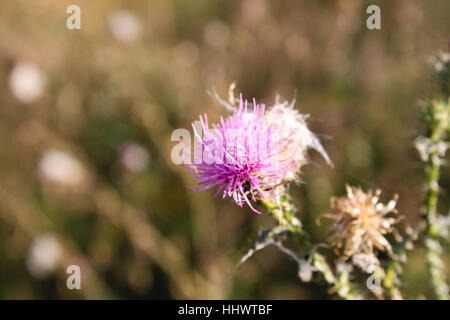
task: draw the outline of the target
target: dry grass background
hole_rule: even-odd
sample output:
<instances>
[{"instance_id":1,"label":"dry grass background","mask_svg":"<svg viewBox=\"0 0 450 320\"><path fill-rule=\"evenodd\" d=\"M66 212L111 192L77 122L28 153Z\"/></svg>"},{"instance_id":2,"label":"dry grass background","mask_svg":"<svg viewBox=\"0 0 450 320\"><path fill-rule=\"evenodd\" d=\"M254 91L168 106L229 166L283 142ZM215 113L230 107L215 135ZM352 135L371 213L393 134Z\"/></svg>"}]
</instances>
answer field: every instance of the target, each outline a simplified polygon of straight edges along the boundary
<instances>
[{"instance_id":1,"label":"dry grass background","mask_svg":"<svg viewBox=\"0 0 450 320\"><path fill-rule=\"evenodd\" d=\"M239 90L263 103L272 104L277 93L290 100L295 94L300 112L311 114L310 127L321 136L336 168L329 168L316 154L312 154L314 165L305 168L302 184L292 189L306 228L318 239L323 239L324 231L314 220L327 210L329 196L344 194L344 183L358 184L365 188L382 188L388 197L394 193L400 194L399 209L411 226L418 221L423 193L421 169L411 141L419 129L419 102L436 94L427 67L427 59L436 49L445 48L450 28L449 1L294 1L278 3L261 0L230 1L180 0L128 1L47 0L32 1L2 1L0 14L0 298L253 298L276 299L327 298L322 289L295 279L296 265L274 249L268 249L237 269L236 264L259 227L271 224L270 218L236 207L231 201L211 200L212 192L191 193L184 186L192 184L188 172L170 162L170 152L175 143L170 141L172 130L187 127L204 111L215 121L224 112L205 92L214 87L225 97L229 83L236 81ZM24 101L11 87L12 72L25 62L40 69L42 77L41 95L31 101ZM407 298L417 298L427 284L422 250L411 253L403 277ZM374 2L381 6L382 30L370 31L365 28L365 8ZM79 264L82 271L82 291L67 290L65 269L68 264ZM66 9L71 4L80 5L82 14L81 30L69 30L65 27ZM447 194L450 178L448 171L441 180L444 196L441 211L449 206ZM58 170L56 177L44 169Z\"/></svg>"}]
</instances>

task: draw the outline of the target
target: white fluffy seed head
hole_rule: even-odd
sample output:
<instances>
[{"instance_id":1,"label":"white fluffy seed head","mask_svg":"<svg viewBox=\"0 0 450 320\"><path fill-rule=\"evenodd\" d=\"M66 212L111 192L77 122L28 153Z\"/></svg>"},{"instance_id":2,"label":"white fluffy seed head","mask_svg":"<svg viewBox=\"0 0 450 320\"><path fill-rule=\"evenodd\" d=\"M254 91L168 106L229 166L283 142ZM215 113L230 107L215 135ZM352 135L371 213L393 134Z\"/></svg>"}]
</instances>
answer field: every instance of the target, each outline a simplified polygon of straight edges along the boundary
<instances>
[{"instance_id":1,"label":"white fluffy seed head","mask_svg":"<svg viewBox=\"0 0 450 320\"><path fill-rule=\"evenodd\" d=\"M309 149L314 149L320 153L325 159L329 165L333 165L328 155L324 149L317 136L308 129L306 122L308 115L300 114L294 107L295 103L295 99L290 103L286 101L281 102L278 96L276 102L270 109L268 109L264 117L266 125L271 127L276 130L278 135L282 138L287 139L288 143L285 152L284 157L292 157L296 164L290 171L286 173L285 179L289 181L297 179L300 171L301 167L309 162L307 154Z\"/></svg>"}]
</instances>

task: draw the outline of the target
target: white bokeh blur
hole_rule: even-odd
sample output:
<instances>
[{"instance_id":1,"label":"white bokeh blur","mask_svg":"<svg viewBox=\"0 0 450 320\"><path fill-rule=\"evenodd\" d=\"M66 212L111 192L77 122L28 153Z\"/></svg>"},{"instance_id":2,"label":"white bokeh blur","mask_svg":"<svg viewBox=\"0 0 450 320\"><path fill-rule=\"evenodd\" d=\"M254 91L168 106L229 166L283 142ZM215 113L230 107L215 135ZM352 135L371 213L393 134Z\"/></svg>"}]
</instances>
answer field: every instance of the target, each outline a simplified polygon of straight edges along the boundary
<instances>
[{"instance_id":1,"label":"white bokeh blur","mask_svg":"<svg viewBox=\"0 0 450 320\"><path fill-rule=\"evenodd\" d=\"M42 94L44 90L45 80L45 75L36 65L26 62L16 64L9 76L9 86L12 93L20 102L27 104L35 102Z\"/></svg>"}]
</instances>

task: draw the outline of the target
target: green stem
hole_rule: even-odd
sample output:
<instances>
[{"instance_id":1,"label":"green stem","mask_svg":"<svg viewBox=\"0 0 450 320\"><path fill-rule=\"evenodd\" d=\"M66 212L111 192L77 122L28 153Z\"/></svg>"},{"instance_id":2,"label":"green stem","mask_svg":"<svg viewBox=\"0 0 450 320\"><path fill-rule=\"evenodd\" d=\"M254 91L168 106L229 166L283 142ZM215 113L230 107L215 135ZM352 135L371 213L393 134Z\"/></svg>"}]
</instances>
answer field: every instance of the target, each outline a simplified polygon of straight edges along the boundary
<instances>
[{"instance_id":1,"label":"green stem","mask_svg":"<svg viewBox=\"0 0 450 320\"><path fill-rule=\"evenodd\" d=\"M307 234L303 229L300 220L295 215L295 207L290 203L288 195L281 195L278 202L274 200L263 200L262 203L267 209L270 215L281 225L289 229L291 233L305 252L307 252L311 259L312 263L316 270L322 274L324 279L328 286L332 288L340 297L349 300L358 298L349 280L348 276L342 275L336 276L326 261L325 257L316 251Z\"/></svg>"},{"instance_id":2,"label":"green stem","mask_svg":"<svg viewBox=\"0 0 450 320\"><path fill-rule=\"evenodd\" d=\"M400 291L397 286L398 278L398 274L397 270L399 262L394 260L390 260L388 264L385 276L383 280L383 285L386 289L390 298L390 299L397 300L403 300L403 298Z\"/></svg>"},{"instance_id":3,"label":"green stem","mask_svg":"<svg viewBox=\"0 0 450 320\"><path fill-rule=\"evenodd\" d=\"M426 198L426 218L427 226L425 230L424 242L427 267L433 288L438 299L449 299L448 290L448 285L446 284L444 263L440 257L442 250L438 236L438 226L435 224L437 216L437 207L439 187L438 182L440 174L439 159L438 154L430 154L429 160L426 166L426 179L428 190Z\"/></svg>"},{"instance_id":4,"label":"green stem","mask_svg":"<svg viewBox=\"0 0 450 320\"><path fill-rule=\"evenodd\" d=\"M402 257L406 254L407 246L408 244L412 244L412 241L417 240L419 234L424 230L425 224L421 222L415 230L411 229L407 230L405 235L399 243L395 246L393 250L393 255L389 259L385 269L385 276L383 280L383 285L386 290L388 294L388 297L394 300L402 300L403 298L399 289L400 282L399 278L399 274L401 271L401 262Z\"/></svg>"},{"instance_id":5,"label":"green stem","mask_svg":"<svg viewBox=\"0 0 450 320\"><path fill-rule=\"evenodd\" d=\"M404 300L398 287L399 281L398 275L400 267L400 263L399 258L405 248L402 243L394 252L394 257L390 258L387 264L385 271L385 275L382 283L387 292L390 299L397 300Z\"/></svg>"},{"instance_id":6,"label":"green stem","mask_svg":"<svg viewBox=\"0 0 450 320\"><path fill-rule=\"evenodd\" d=\"M440 257L442 250L439 240L439 227L436 223L437 217L437 207L439 192L439 184L441 156L440 151L434 146L438 143L443 141L448 124L448 112L446 107L443 108L437 103L433 101L429 107L429 112L433 121L426 120L429 132L430 150L427 156L426 161L425 168L427 192L425 202L425 220L427 224L424 236L424 243L427 268L435 294L438 299L449 299L449 288L446 282L445 275L445 268L444 263Z\"/></svg>"}]
</instances>

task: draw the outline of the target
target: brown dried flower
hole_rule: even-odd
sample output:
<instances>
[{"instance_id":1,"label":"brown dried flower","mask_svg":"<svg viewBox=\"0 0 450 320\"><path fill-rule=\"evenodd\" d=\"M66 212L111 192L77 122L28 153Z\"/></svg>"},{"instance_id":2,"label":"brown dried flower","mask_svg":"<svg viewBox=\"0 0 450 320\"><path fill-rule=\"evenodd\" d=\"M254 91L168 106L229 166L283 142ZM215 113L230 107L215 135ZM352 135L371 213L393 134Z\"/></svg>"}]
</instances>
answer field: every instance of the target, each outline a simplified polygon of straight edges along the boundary
<instances>
[{"instance_id":1,"label":"brown dried flower","mask_svg":"<svg viewBox=\"0 0 450 320\"><path fill-rule=\"evenodd\" d=\"M399 220L392 217L386 217L390 213L397 214L396 206L398 195L394 195L394 198L386 204L379 202L379 196L382 190L371 191L365 192L360 188L353 187L346 185L347 196L337 198L333 196L330 200L330 206L333 214L327 215L335 221L329 230L334 236L333 246L342 251L345 260L356 254L373 255L374 247L381 251L392 252L391 246L384 236L386 234L393 231L393 225Z\"/></svg>"}]
</instances>

